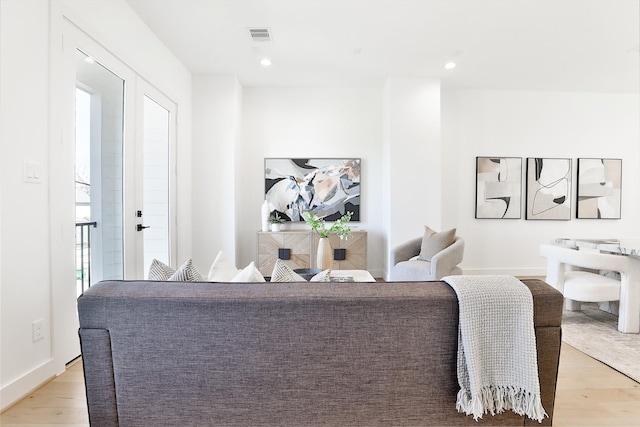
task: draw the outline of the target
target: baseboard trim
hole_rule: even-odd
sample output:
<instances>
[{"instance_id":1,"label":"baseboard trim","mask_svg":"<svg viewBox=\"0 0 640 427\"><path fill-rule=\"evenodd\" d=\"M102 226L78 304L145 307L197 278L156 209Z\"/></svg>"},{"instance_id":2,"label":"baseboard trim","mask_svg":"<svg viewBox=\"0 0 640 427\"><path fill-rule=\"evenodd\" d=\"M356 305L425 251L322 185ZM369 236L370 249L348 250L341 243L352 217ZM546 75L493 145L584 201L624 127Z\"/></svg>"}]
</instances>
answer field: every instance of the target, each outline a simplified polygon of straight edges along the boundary
<instances>
[{"instance_id":1,"label":"baseboard trim","mask_svg":"<svg viewBox=\"0 0 640 427\"><path fill-rule=\"evenodd\" d=\"M481 269L463 268L463 274L468 275L505 275L523 277L533 277L546 276L546 268L528 268L506 269Z\"/></svg>"},{"instance_id":2,"label":"baseboard trim","mask_svg":"<svg viewBox=\"0 0 640 427\"><path fill-rule=\"evenodd\" d=\"M46 383L56 377L57 373L53 359L49 359L29 372L14 380L0 389L0 412L3 412Z\"/></svg>"}]
</instances>

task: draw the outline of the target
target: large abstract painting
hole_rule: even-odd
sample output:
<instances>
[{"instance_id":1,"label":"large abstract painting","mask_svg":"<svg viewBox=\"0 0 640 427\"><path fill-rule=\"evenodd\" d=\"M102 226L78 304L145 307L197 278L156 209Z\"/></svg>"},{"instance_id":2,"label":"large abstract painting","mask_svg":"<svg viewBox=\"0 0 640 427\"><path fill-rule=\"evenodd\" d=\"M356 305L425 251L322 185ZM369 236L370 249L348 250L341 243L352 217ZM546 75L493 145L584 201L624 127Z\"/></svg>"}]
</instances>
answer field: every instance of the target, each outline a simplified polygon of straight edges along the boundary
<instances>
[{"instance_id":1,"label":"large abstract painting","mask_svg":"<svg viewBox=\"0 0 640 427\"><path fill-rule=\"evenodd\" d=\"M476 207L475 218L482 218L517 219L521 218L522 169L522 159L509 157L476 157Z\"/></svg>"},{"instance_id":2,"label":"large abstract painting","mask_svg":"<svg viewBox=\"0 0 640 427\"><path fill-rule=\"evenodd\" d=\"M526 189L527 188L526 219L571 220L570 196L571 190L571 159L559 158L527 158Z\"/></svg>"},{"instance_id":3,"label":"large abstract painting","mask_svg":"<svg viewBox=\"0 0 640 427\"><path fill-rule=\"evenodd\" d=\"M622 159L590 158L578 158L578 165L577 218L614 219L620 219L621 213Z\"/></svg>"},{"instance_id":4,"label":"large abstract painting","mask_svg":"<svg viewBox=\"0 0 640 427\"><path fill-rule=\"evenodd\" d=\"M265 197L272 209L272 213L276 211L287 220L294 221L302 221L302 212L309 211L328 221L333 221L338 219L348 211L353 213L351 221L360 221L360 211L361 158L346 159L269 158L265 160Z\"/></svg>"}]
</instances>

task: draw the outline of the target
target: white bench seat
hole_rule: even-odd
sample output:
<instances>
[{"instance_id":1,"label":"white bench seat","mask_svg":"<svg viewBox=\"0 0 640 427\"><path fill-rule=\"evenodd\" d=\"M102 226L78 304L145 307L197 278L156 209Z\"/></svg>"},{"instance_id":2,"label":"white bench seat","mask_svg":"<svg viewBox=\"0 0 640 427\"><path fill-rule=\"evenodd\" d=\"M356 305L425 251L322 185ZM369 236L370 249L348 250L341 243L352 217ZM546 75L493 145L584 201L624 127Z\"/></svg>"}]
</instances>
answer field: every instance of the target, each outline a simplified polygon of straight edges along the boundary
<instances>
[{"instance_id":1,"label":"white bench seat","mask_svg":"<svg viewBox=\"0 0 640 427\"><path fill-rule=\"evenodd\" d=\"M640 259L621 255L606 254L588 250L580 250L563 246L547 244L541 244L539 250L540 256L547 258L547 272L546 281L562 293L566 301L566 308L570 310L580 309L580 302L604 302L619 301L619 308L618 331L626 333L640 333ZM613 272L612 277L598 273L602 271Z\"/></svg>"},{"instance_id":2,"label":"white bench seat","mask_svg":"<svg viewBox=\"0 0 640 427\"><path fill-rule=\"evenodd\" d=\"M619 279L618 280L599 274L586 271L570 271L565 273L564 278L564 290L563 294L567 299L585 302L619 301L621 283Z\"/></svg>"}]
</instances>

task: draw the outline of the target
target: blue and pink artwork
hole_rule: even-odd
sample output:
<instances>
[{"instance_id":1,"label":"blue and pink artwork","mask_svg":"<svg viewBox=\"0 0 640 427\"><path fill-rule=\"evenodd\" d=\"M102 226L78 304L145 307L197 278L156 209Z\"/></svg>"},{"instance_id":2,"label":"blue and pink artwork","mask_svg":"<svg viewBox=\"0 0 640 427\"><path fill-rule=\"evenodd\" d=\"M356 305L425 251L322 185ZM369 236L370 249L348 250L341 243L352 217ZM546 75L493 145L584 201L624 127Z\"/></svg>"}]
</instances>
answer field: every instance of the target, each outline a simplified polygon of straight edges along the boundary
<instances>
[{"instance_id":1,"label":"blue and pink artwork","mask_svg":"<svg viewBox=\"0 0 640 427\"><path fill-rule=\"evenodd\" d=\"M284 219L292 221L303 221L301 214L308 211L328 221L334 221L343 216L348 211L353 213L351 221L360 221L360 203L361 163L360 158L344 159L278 158L265 158L265 199L269 203L272 214L278 212Z\"/></svg>"}]
</instances>

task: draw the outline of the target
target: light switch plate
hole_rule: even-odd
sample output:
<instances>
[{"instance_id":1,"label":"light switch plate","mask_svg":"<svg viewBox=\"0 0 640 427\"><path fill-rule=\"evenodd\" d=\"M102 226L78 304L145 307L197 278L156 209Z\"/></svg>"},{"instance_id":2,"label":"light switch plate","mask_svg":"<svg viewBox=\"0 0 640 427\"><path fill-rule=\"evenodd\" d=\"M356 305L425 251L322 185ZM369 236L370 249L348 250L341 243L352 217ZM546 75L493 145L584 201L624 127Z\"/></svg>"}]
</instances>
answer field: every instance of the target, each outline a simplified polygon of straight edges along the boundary
<instances>
[{"instance_id":1,"label":"light switch plate","mask_svg":"<svg viewBox=\"0 0 640 427\"><path fill-rule=\"evenodd\" d=\"M27 161L23 161L23 182L30 183L41 183L42 168L40 163Z\"/></svg>"}]
</instances>

